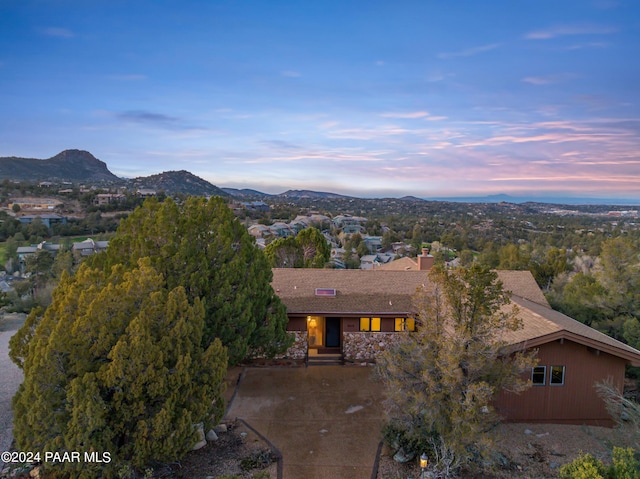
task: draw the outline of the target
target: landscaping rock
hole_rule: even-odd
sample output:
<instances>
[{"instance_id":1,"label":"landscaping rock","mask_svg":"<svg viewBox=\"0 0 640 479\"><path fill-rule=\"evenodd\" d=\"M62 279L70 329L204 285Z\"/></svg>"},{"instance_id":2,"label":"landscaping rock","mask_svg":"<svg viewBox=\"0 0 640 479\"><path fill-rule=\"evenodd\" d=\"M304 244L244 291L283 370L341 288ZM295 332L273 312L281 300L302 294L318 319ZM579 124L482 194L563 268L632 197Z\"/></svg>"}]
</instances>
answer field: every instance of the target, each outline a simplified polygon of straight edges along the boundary
<instances>
[{"instance_id":1,"label":"landscaping rock","mask_svg":"<svg viewBox=\"0 0 640 479\"><path fill-rule=\"evenodd\" d=\"M227 425L223 423L216 425L213 429L215 433L219 434L223 433L227 433L228 429Z\"/></svg>"},{"instance_id":2,"label":"landscaping rock","mask_svg":"<svg viewBox=\"0 0 640 479\"><path fill-rule=\"evenodd\" d=\"M412 452L407 453L403 448L400 448L393 457L393 459L397 462L402 463L406 463L414 459L415 459L416 455L415 453L410 453Z\"/></svg>"}]
</instances>

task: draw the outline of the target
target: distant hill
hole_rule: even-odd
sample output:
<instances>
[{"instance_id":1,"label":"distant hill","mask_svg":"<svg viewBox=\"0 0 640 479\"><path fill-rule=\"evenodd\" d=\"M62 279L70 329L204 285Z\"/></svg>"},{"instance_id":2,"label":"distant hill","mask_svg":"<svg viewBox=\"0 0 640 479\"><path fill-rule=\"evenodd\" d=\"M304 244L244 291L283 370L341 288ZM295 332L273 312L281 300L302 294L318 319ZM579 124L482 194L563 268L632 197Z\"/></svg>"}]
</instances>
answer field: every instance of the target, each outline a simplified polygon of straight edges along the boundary
<instances>
[{"instance_id":1,"label":"distant hill","mask_svg":"<svg viewBox=\"0 0 640 479\"><path fill-rule=\"evenodd\" d=\"M139 177L129 181L133 188L143 189L152 189L158 191L163 191L168 194L174 194L179 193L196 196L215 196L228 197L229 194L205 180L185 170L179 171L170 171L146 177Z\"/></svg>"},{"instance_id":2,"label":"distant hill","mask_svg":"<svg viewBox=\"0 0 640 479\"><path fill-rule=\"evenodd\" d=\"M439 201L465 203L512 203L516 204L529 203L534 203L556 205L618 205L622 206L627 205L631 206L640 205L640 199L616 199L594 198L566 197L558 197L512 196L504 194L491 195L478 197L452 197L430 198L424 198L428 201Z\"/></svg>"},{"instance_id":3,"label":"distant hill","mask_svg":"<svg viewBox=\"0 0 640 479\"><path fill-rule=\"evenodd\" d=\"M290 190L275 196L286 198L307 198L330 199L347 199L351 197L334 193L324 192L318 192L307 190Z\"/></svg>"},{"instance_id":4,"label":"distant hill","mask_svg":"<svg viewBox=\"0 0 640 479\"><path fill-rule=\"evenodd\" d=\"M235 197L252 198L254 197L259 198L267 197L272 195L255 190L251 189L243 189L229 188L223 187L222 190L230 195Z\"/></svg>"},{"instance_id":5,"label":"distant hill","mask_svg":"<svg viewBox=\"0 0 640 479\"><path fill-rule=\"evenodd\" d=\"M66 150L49 159L39 159L12 157L0 157L0 179L9 179L35 182L40 181L68 181L76 183L89 182L121 182L122 180L108 170L106 163L94 157L91 153L81 150Z\"/></svg>"}]
</instances>

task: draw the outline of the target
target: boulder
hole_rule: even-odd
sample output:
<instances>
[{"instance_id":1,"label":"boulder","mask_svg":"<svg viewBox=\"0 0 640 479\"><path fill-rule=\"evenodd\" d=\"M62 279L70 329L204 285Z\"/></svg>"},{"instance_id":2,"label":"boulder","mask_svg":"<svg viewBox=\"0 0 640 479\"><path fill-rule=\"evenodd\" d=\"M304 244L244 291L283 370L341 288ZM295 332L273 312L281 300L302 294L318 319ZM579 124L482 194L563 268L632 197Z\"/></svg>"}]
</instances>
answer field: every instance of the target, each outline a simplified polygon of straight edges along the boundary
<instances>
[{"instance_id":1,"label":"boulder","mask_svg":"<svg viewBox=\"0 0 640 479\"><path fill-rule=\"evenodd\" d=\"M406 463L411 461L416 458L416 454L411 452L407 452L403 449L405 448L400 448L393 457L393 459L397 462L402 463Z\"/></svg>"}]
</instances>

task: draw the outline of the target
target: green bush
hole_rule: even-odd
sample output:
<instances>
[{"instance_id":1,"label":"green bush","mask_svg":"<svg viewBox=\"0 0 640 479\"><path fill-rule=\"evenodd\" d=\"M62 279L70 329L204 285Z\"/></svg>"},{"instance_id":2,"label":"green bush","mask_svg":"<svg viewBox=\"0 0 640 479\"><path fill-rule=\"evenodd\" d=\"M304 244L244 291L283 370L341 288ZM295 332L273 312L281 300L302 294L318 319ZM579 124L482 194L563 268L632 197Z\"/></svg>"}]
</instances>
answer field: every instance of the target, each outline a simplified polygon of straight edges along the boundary
<instances>
[{"instance_id":1,"label":"green bush","mask_svg":"<svg viewBox=\"0 0 640 479\"><path fill-rule=\"evenodd\" d=\"M626 448L614 447L613 452L613 464L608 468L599 460L590 454L581 455L572 462L561 467L559 473L559 479L640 479L640 462L635 455L635 451L631 448Z\"/></svg>"},{"instance_id":2,"label":"green bush","mask_svg":"<svg viewBox=\"0 0 640 479\"><path fill-rule=\"evenodd\" d=\"M611 472L610 477L613 479L640 479L640 461L635 457L633 448L624 448L614 447L613 452L613 465L611 468Z\"/></svg>"},{"instance_id":3,"label":"green bush","mask_svg":"<svg viewBox=\"0 0 640 479\"><path fill-rule=\"evenodd\" d=\"M572 462L561 467L559 471L559 479L605 479L607 476L606 466L599 460L590 454L581 455Z\"/></svg>"}]
</instances>

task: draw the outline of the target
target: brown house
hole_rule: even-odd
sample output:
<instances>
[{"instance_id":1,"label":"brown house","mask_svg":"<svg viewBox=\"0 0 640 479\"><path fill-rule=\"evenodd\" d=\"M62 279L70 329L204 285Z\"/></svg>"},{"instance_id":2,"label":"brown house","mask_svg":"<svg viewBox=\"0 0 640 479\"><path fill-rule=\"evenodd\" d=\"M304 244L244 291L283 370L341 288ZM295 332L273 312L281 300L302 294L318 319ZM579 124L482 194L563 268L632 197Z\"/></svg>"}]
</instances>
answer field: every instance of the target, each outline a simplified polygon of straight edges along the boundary
<instances>
[{"instance_id":1,"label":"brown house","mask_svg":"<svg viewBox=\"0 0 640 479\"><path fill-rule=\"evenodd\" d=\"M611 425L612 421L593 386L597 382L610 379L618 388L622 387L626 363L640 367L640 352L552 309L531 274L525 271L498 271L499 278L519 309L524 328L505 338L514 349L537 349L538 366L529 372L533 387L520 395L501 393L494 404L507 421ZM375 361L376 354L415 329L413 296L417 289L429 281L426 270L403 269L386 271L291 269L274 269L272 286L287 308L289 317L288 330L295 334L296 341L286 356L297 359L339 358L347 362L360 363ZM431 262L422 263L419 256L418 262L427 268Z\"/></svg>"}]
</instances>

